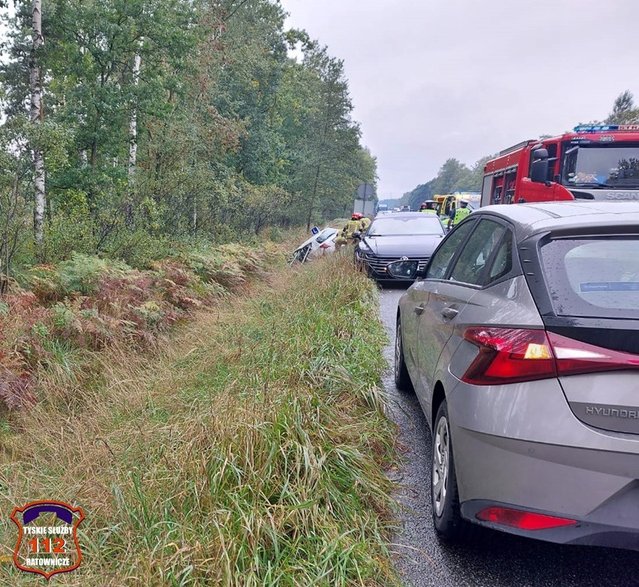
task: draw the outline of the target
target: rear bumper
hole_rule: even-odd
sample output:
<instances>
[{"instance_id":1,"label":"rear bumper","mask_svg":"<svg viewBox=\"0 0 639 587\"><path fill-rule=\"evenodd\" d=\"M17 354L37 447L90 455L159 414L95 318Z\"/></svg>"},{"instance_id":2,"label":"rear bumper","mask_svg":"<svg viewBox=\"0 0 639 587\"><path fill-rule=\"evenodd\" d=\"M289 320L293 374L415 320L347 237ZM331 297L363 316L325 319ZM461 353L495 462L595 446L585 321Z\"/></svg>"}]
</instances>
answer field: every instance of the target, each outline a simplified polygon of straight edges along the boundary
<instances>
[{"instance_id":1,"label":"rear bumper","mask_svg":"<svg viewBox=\"0 0 639 587\"><path fill-rule=\"evenodd\" d=\"M461 382L450 374L447 397L451 422L451 431L462 512L467 519L507 532L554 542L611 546L635 550L639 548L639 436L606 432L590 427L577 419L570 409L558 381L554 379L502 386L476 387ZM523 531L508 527L488 524L474 519L477 512L490 505L499 505L576 520L577 526L548 530Z\"/></svg>"},{"instance_id":2,"label":"rear bumper","mask_svg":"<svg viewBox=\"0 0 639 587\"><path fill-rule=\"evenodd\" d=\"M477 514L486 508L497 505L517 509L517 505L491 502L483 500L473 500L461 504L461 512L463 517L473 522L489 528L516 535L561 544L610 547L639 551L639 530L633 530L625 527L582 520L577 520L577 525L551 529L527 531L515 528L477 520ZM536 512L549 515L558 515L554 512Z\"/></svg>"}]
</instances>

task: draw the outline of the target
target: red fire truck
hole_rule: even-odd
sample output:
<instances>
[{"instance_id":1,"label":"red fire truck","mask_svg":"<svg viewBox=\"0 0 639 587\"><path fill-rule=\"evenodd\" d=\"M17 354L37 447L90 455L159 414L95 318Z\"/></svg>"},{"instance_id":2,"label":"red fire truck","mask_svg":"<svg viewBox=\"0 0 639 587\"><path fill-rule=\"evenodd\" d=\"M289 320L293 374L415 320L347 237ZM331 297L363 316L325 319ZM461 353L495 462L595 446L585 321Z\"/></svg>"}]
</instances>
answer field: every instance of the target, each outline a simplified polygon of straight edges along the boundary
<instances>
[{"instance_id":1,"label":"red fire truck","mask_svg":"<svg viewBox=\"0 0 639 587\"><path fill-rule=\"evenodd\" d=\"M582 125L575 128L573 132L552 138L525 141L501 152L485 165L481 199L481 205L580 199L609 201L630 200L639 201L639 124L625 125Z\"/></svg>"}]
</instances>

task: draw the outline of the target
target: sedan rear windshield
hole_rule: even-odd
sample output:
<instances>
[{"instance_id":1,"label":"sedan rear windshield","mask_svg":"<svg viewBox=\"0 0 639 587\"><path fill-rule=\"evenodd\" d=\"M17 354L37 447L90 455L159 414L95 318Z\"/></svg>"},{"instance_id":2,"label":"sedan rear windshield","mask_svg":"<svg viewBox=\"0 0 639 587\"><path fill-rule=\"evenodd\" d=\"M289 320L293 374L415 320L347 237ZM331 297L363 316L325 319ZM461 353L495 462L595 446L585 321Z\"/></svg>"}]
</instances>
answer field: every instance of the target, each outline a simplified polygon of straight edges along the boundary
<instances>
[{"instance_id":1,"label":"sedan rear windshield","mask_svg":"<svg viewBox=\"0 0 639 587\"><path fill-rule=\"evenodd\" d=\"M369 230L369 236L392 236L415 235L443 235L443 227L439 218L435 215L431 215L423 214L422 216L418 216L407 218L396 218L386 217L374 220Z\"/></svg>"},{"instance_id":2,"label":"sedan rear windshield","mask_svg":"<svg viewBox=\"0 0 639 587\"><path fill-rule=\"evenodd\" d=\"M547 284L555 313L559 316L567 316L639 319L639 237L622 237L563 239L552 240L541 248L542 263Z\"/></svg>"}]
</instances>

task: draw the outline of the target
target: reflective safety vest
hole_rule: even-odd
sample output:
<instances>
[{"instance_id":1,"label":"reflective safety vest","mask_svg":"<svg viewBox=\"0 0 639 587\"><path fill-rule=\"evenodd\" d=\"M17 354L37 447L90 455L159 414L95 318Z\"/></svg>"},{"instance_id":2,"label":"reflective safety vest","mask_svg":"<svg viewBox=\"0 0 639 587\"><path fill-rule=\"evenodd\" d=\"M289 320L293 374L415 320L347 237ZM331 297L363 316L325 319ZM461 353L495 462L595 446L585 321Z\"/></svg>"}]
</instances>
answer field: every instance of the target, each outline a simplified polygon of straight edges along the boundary
<instances>
[{"instance_id":1,"label":"reflective safety vest","mask_svg":"<svg viewBox=\"0 0 639 587\"><path fill-rule=\"evenodd\" d=\"M367 230L371 223L371 220L367 217L363 217L360 222L361 230L363 231Z\"/></svg>"},{"instance_id":2,"label":"reflective safety vest","mask_svg":"<svg viewBox=\"0 0 639 587\"><path fill-rule=\"evenodd\" d=\"M360 221L356 220L349 220L345 226L342 231L342 236L349 238L351 238L354 232L360 230L361 226Z\"/></svg>"},{"instance_id":3,"label":"reflective safety vest","mask_svg":"<svg viewBox=\"0 0 639 587\"><path fill-rule=\"evenodd\" d=\"M452 225L455 226L458 224L471 214L471 210L468 208L461 208L461 207L456 210Z\"/></svg>"}]
</instances>

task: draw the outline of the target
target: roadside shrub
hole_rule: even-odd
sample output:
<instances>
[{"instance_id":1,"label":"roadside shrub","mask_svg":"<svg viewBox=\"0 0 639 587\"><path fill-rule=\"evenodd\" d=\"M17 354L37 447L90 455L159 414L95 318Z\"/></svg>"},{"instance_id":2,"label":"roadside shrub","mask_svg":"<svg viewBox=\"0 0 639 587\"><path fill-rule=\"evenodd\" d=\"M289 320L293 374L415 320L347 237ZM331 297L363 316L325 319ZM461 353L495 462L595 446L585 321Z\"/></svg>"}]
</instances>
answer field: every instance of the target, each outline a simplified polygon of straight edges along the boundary
<instances>
[{"instance_id":1,"label":"roadside shrub","mask_svg":"<svg viewBox=\"0 0 639 587\"><path fill-rule=\"evenodd\" d=\"M26 278L28 285L41 302L45 303L62 300L66 297L74 295L82 295L89 296L97 291L101 278L106 275L117 276L123 276L131 269L123 262L103 259L78 253L73 253L70 259L62 262L57 265L39 265L32 268L28 271Z\"/></svg>"},{"instance_id":2,"label":"roadside shrub","mask_svg":"<svg viewBox=\"0 0 639 587\"><path fill-rule=\"evenodd\" d=\"M0 367L0 399L9 410L21 409L33 406L36 402L36 396L34 390L35 386L35 382L33 378L29 373L23 372L18 374L4 367Z\"/></svg>"},{"instance_id":3,"label":"roadside shrub","mask_svg":"<svg viewBox=\"0 0 639 587\"><path fill-rule=\"evenodd\" d=\"M131 232L125 231L106 246L102 252L106 256L113 258L119 258L132 267L140 269L148 269L154 261L169 257L174 254L176 245L175 241L166 236L156 235L146 230L140 229Z\"/></svg>"},{"instance_id":4,"label":"roadside shrub","mask_svg":"<svg viewBox=\"0 0 639 587\"><path fill-rule=\"evenodd\" d=\"M17 289L0 303L0 399L12 409L31 405L34 395L33 377L39 368L49 369L53 367L62 372L66 371L67 357L76 349L87 351L99 351L120 341L142 347L150 347L179 320L223 297L252 278L263 276L272 252L228 245L216 248L202 247L197 251L154 262L148 270L133 269L125 263L74 252L70 258L55 265L38 265L27 271L21 280L32 289L28 291Z\"/></svg>"},{"instance_id":5,"label":"roadside shrub","mask_svg":"<svg viewBox=\"0 0 639 587\"><path fill-rule=\"evenodd\" d=\"M272 257L265 248L257 249L238 244L227 244L212 249L195 252L190 252L179 257L179 260L183 263L203 281L209 283L215 282L227 289L234 289L244 284L249 276L258 277L263 275L266 267Z\"/></svg>"},{"instance_id":6,"label":"roadside shrub","mask_svg":"<svg viewBox=\"0 0 639 587\"><path fill-rule=\"evenodd\" d=\"M47 252L47 259L51 262L59 262L70 258L73 253L89 254L95 250L96 244L94 233L94 224L87 210L73 210L55 215L48 226L45 237L45 248Z\"/></svg>"},{"instance_id":7,"label":"roadside shrub","mask_svg":"<svg viewBox=\"0 0 639 587\"><path fill-rule=\"evenodd\" d=\"M31 290L40 302L47 303L57 301L64 298L64 293L56 267L51 265L38 265L30 269L26 276L26 281Z\"/></svg>"},{"instance_id":8,"label":"roadside shrub","mask_svg":"<svg viewBox=\"0 0 639 587\"><path fill-rule=\"evenodd\" d=\"M78 253L73 253L70 260L64 261L58 265L59 280L65 295L77 294L84 295L94 294L98 290L101 278L105 276L124 276L131 269L123 262L103 259Z\"/></svg>"}]
</instances>

